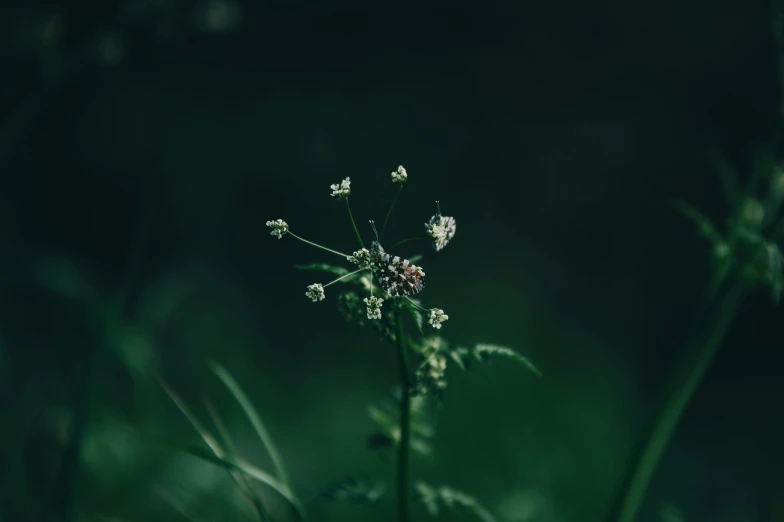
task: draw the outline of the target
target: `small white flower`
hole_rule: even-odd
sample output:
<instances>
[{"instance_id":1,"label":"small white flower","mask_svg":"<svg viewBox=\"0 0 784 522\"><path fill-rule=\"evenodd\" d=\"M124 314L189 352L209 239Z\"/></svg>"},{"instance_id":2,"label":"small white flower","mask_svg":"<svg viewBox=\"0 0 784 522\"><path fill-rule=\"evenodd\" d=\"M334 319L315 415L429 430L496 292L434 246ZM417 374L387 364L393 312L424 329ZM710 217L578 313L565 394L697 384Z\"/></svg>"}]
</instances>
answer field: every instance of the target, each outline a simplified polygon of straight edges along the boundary
<instances>
[{"instance_id":1,"label":"small white flower","mask_svg":"<svg viewBox=\"0 0 784 522\"><path fill-rule=\"evenodd\" d=\"M280 239L288 232L289 228L287 223L281 219L266 222L267 226L272 228L270 235L274 236Z\"/></svg>"},{"instance_id":2,"label":"small white flower","mask_svg":"<svg viewBox=\"0 0 784 522\"><path fill-rule=\"evenodd\" d=\"M436 251L442 250L451 240L454 236L456 231L456 223L454 218L449 216L443 216L439 213L431 217L432 218L425 225L426 232L433 240L433 246Z\"/></svg>"},{"instance_id":3,"label":"small white flower","mask_svg":"<svg viewBox=\"0 0 784 522\"><path fill-rule=\"evenodd\" d=\"M392 180L393 182L403 184L407 179L407 173L405 168L401 164L396 171L391 172Z\"/></svg>"},{"instance_id":4,"label":"small white flower","mask_svg":"<svg viewBox=\"0 0 784 522\"><path fill-rule=\"evenodd\" d=\"M325 292L323 286L319 283L308 285L307 289L306 296L315 302L325 299Z\"/></svg>"},{"instance_id":5,"label":"small white flower","mask_svg":"<svg viewBox=\"0 0 784 522\"><path fill-rule=\"evenodd\" d=\"M429 314L428 323L437 329L441 329L441 323L449 319L449 316L445 314L442 309L432 309Z\"/></svg>"},{"instance_id":6,"label":"small white flower","mask_svg":"<svg viewBox=\"0 0 784 522\"><path fill-rule=\"evenodd\" d=\"M363 269L369 267L370 263L370 253L367 249L363 248L359 250L354 252L352 256L347 256L347 260L352 263Z\"/></svg>"},{"instance_id":7,"label":"small white flower","mask_svg":"<svg viewBox=\"0 0 784 522\"><path fill-rule=\"evenodd\" d=\"M374 296L369 297L371 298L366 298L363 300L367 305L367 319L381 319L381 307L384 300Z\"/></svg>"},{"instance_id":8,"label":"small white flower","mask_svg":"<svg viewBox=\"0 0 784 522\"><path fill-rule=\"evenodd\" d=\"M330 186L332 192L331 196L341 198L347 197L350 193L350 178L348 177L342 181L338 184L334 184Z\"/></svg>"}]
</instances>

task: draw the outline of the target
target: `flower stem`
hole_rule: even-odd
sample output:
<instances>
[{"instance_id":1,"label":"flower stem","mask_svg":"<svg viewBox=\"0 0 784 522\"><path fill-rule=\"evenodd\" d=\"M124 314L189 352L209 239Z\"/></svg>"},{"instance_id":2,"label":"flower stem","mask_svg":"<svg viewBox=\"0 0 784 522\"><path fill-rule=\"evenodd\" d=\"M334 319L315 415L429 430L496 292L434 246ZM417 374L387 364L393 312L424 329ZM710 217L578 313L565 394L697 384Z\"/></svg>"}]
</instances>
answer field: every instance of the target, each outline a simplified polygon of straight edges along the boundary
<instances>
[{"instance_id":1,"label":"flower stem","mask_svg":"<svg viewBox=\"0 0 784 522\"><path fill-rule=\"evenodd\" d=\"M346 274L322 286L325 288L344 279L361 271L365 269L361 268L359 269L354 271Z\"/></svg>"},{"instance_id":2,"label":"flower stem","mask_svg":"<svg viewBox=\"0 0 784 522\"><path fill-rule=\"evenodd\" d=\"M410 439L411 431L410 412L411 408L409 391L410 387L407 347L403 324L402 314L398 314L397 320L398 324L397 338L398 342L398 364L400 384L402 390L400 406L400 435L398 452L397 477L398 522L409 522L410 518Z\"/></svg>"},{"instance_id":3,"label":"flower stem","mask_svg":"<svg viewBox=\"0 0 784 522\"><path fill-rule=\"evenodd\" d=\"M362 248L364 248L364 244L353 217L349 202L349 199L346 197L345 199L350 219L357 237Z\"/></svg>"},{"instance_id":4,"label":"flower stem","mask_svg":"<svg viewBox=\"0 0 784 522\"><path fill-rule=\"evenodd\" d=\"M708 314L705 332L693 339L687 349L683 363L674 371L672 391L666 399L661 410L638 455L629 475L623 483L622 495L609 520L620 522L634 522L645 497L645 493L664 451L692 397L723 340L746 293L746 289L742 285L736 284L727 291L722 298Z\"/></svg>"},{"instance_id":5,"label":"flower stem","mask_svg":"<svg viewBox=\"0 0 784 522\"><path fill-rule=\"evenodd\" d=\"M317 244L300 237L294 234L290 229L287 233L293 237L308 244L329 252L340 256L344 258L350 257L347 255L328 248Z\"/></svg>"},{"instance_id":6,"label":"flower stem","mask_svg":"<svg viewBox=\"0 0 784 522\"><path fill-rule=\"evenodd\" d=\"M402 183L387 213L381 230L380 239L383 239L384 232L386 228L388 221L398 199L403 189Z\"/></svg>"},{"instance_id":7,"label":"flower stem","mask_svg":"<svg viewBox=\"0 0 784 522\"><path fill-rule=\"evenodd\" d=\"M427 309L420 306L417 303L407 296L404 296L412 305L420 310L427 312L430 312L431 310L432 309Z\"/></svg>"}]
</instances>

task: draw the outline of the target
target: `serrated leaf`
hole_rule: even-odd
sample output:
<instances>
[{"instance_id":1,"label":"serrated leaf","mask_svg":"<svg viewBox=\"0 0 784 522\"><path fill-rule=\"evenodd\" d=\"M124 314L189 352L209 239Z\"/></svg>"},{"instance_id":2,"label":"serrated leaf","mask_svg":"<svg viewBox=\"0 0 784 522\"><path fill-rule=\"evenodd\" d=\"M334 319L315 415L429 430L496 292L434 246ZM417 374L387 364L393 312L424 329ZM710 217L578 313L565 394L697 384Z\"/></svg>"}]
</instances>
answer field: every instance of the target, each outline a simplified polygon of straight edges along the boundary
<instances>
[{"instance_id":1,"label":"serrated leaf","mask_svg":"<svg viewBox=\"0 0 784 522\"><path fill-rule=\"evenodd\" d=\"M349 270L341 266L327 264L325 263L314 263L312 264L298 265L294 265L294 267L301 270L318 271L325 272L333 274L337 276L342 276L348 274Z\"/></svg>"},{"instance_id":2,"label":"serrated leaf","mask_svg":"<svg viewBox=\"0 0 784 522\"><path fill-rule=\"evenodd\" d=\"M462 492L446 486L435 488L421 481L415 484L415 489L419 495L429 514L433 516L439 516L441 506L454 512L466 511L472 514L483 522L495 522L495 519L490 512L479 503L474 497Z\"/></svg>"},{"instance_id":3,"label":"serrated leaf","mask_svg":"<svg viewBox=\"0 0 784 522\"><path fill-rule=\"evenodd\" d=\"M535 374L541 377L543 375L530 360L510 348L487 344L479 344L475 346L473 353L480 362L487 362L491 356L497 356L511 359L522 364Z\"/></svg>"},{"instance_id":4,"label":"serrated leaf","mask_svg":"<svg viewBox=\"0 0 784 522\"><path fill-rule=\"evenodd\" d=\"M713 243L714 245L724 243L724 239L707 217L694 207L682 201L674 200L672 204L675 210L692 221L697 228L698 233Z\"/></svg>"},{"instance_id":5,"label":"serrated leaf","mask_svg":"<svg viewBox=\"0 0 784 522\"><path fill-rule=\"evenodd\" d=\"M377 503L382 497L387 489L386 485L382 483L372 484L365 480L355 477L351 477L328 486L313 497L315 498L323 498L334 501L347 502L362 505L368 505Z\"/></svg>"}]
</instances>

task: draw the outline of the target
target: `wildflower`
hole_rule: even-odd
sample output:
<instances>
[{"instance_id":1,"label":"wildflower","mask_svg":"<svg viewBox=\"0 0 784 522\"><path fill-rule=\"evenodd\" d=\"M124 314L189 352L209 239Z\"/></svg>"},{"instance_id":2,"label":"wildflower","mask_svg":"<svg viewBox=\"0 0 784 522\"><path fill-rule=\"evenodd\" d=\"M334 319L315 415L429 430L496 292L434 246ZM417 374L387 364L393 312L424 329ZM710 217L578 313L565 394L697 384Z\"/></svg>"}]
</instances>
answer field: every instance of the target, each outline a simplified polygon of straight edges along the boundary
<instances>
[{"instance_id":1,"label":"wildflower","mask_svg":"<svg viewBox=\"0 0 784 522\"><path fill-rule=\"evenodd\" d=\"M430 310L430 314L428 319L428 323L437 329L441 329L441 323L449 319L449 316L445 314L443 310L438 308Z\"/></svg>"},{"instance_id":2,"label":"wildflower","mask_svg":"<svg viewBox=\"0 0 784 522\"><path fill-rule=\"evenodd\" d=\"M456 223L453 217L441 215L440 210L437 214L433 215L429 221L425 225L426 232L433 240L433 246L436 251L442 250L451 240L454 236L456 231Z\"/></svg>"},{"instance_id":3,"label":"wildflower","mask_svg":"<svg viewBox=\"0 0 784 522\"><path fill-rule=\"evenodd\" d=\"M338 184L334 184L330 186L331 190L334 192L330 195L334 197L337 196L339 199L347 197L350 193L350 178L348 177L342 181Z\"/></svg>"},{"instance_id":4,"label":"wildflower","mask_svg":"<svg viewBox=\"0 0 784 522\"><path fill-rule=\"evenodd\" d=\"M403 184L407 179L407 173L405 168L401 164L396 171L391 172L392 181L396 183Z\"/></svg>"},{"instance_id":5,"label":"wildflower","mask_svg":"<svg viewBox=\"0 0 784 522\"><path fill-rule=\"evenodd\" d=\"M370 264L370 253L367 249L363 248L359 250L352 253L354 254L345 258L350 262L354 264L361 268L369 268Z\"/></svg>"},{"instance_id":6,"label":"wildflower","mask_svg":"<svg viewBox=\"0 0 784 522\"><path fill-rule=\"evenodd\" d=\"M367 305L367 319L381 319L381 307L384 300L374 296L372 296L363 300Z\"/></svg>"},{"instance_id":7,"label":"wildflower","mask_svg":"<svg viewBox=\"0 0 784 522\"><path fill-rule=\"evenodd\" d=\"M447 365L447 360L445 356L439 353L434 353L425 360L416 371L416 378L418 382L418 395L428 395L433 393L437 393L447 387L447 383L445 376Z\"/></svg>"},{"instance_id":8,"label":"wildflower","mask_svg":"<svg viewBox=\"0 0 784 522\"><path fill-rule=\"evenodd\" d=\"M266 222L267 226L272 228L270 235L274 236L280 239L288 232L289 228L287 223L281 219Z\"/></svg>"},{"instance_id":9,"label":"wildflower","mask_svg":"<svg viewBox=\"0 0 784 522\"><path fill-rule=\"evenodd\" d=\"M325 293L322 284L317 283L308 286L307 289L306 296L315 302L325 299Z\"/></svg>"}]
</instances>

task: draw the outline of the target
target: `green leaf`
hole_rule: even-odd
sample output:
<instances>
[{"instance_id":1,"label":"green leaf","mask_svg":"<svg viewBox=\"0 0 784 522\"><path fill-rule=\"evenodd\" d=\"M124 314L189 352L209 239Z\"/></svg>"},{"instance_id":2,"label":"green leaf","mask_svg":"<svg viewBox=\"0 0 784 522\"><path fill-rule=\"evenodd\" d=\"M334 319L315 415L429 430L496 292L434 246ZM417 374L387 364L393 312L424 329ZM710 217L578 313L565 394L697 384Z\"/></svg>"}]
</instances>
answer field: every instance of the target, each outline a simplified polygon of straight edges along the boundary
<instances>
[{"instance_id":1,"label":"green leaf","mask_svg":"<svg viewBox=\"0 0 784 522\"><path fill-rule=\"evenodd\" d=\"M368 505L377 503L382 497L387 489L386 485L382 483L372 484L362 479L354 477L351 477L330 485L317 494L314 498L323 498L334 501L339 501L362 505Z\"/></svg>"},{"instance_id":2,"label":"green leaf","mask_svg":"<svg viewBox=\"0 0 784 522\"><path fill-rule=\"evenodd\" d=\"M251 402L228 371L220 365L215 362L210 365L212 370L228 389L240 406L248 418L252 426L270 455L278 477L288 488L289 483L282 457L273 441L271 436L263 423L260 416Z\"/></svg>"},{"instance_id":3,"label":"green leaf","mask_svg":"<svg viewBox=\"0 0 784 522\"><path fill-rule=\"evenodd\" d=\"M419 304L416 300L405 299L402 301L404 306L409 312L413 318L415 322L420 333L424 334L423 326L424 322L424 317L420 310L415 306Z\"/></svg>"},{"instance_id":4,"label":"green leaf","mask_svg":"<svg viewBox=\"0 0 784 522\"><path fill-rule=\"evenodd\" d=\"M153 440L158 444L169 449L190 455L228 470L240 472L246 476L264 484L268 486L277 492L295 508L301 519L305 520L307 518L304 508L290 488L271 475L248 463L240 459L235 459L231 460L219 457L201 448L186 445L153 436Z\"/></svg>"},{"instance_id":5,"label":"green leaf","mask_svg":"<svg viewBox=\"0 0 784 522\"><path fill-rule=\"evenodd\" d=\"M410 257L409 260L410 263L415 264L422 260L424 256L425 255L419 254L418 254Z\"/></svg>"},{"instance_id":6,"label":"green leaf","mask_svg":"<svg viewBox=\"0 0 784 522\"><path fill-rule=\"evenodd\" d=\"M717 147L710 147L707 152L708 159L713 165L719 178L723 190L726 203L732 209L736 208L742 196L738 175L735 168L732 164L722 153Z\"/></svg>"},{"instance_id":7,"label":"green leaf","mask_svg":"<svg viewBox=\"0 0 784 522\"><path fill-rule=\"evenodd\" d=\"M480 362L487 362L493 356L505 357L506 358L511 359L523 365L535 374L541 377L543 375L530 360L510 348L487 344L479 344L475 346L473 353Z\"/></svg>"},{"instance_id":8,"label":"green leaf","mask_svg":"<svg viewBox=\"0 0 784 522\"><path fill-rule=\"evenodd\" d=\"M471 352L467 349L462 347L458 347L453 350L449 351L449 356L461 370L465 371L469 371L472 361L472 356Z\"/></svg>"},{"instance_id":9,"label":"green leaf","mask_svg":"<svg viewBox=\"0 0 784 522\"><path fill-rule=\"evenodd\" d=\"M483 522L495 522L495 519L490 512L479 503L474 497L446 486L435 488L421 481L415 484L415 489L419 495L429 514L433 516L438 516L442 506L449 510L457 513L464 512L469 512Z\"/></svg>"},{"instance_id":10,"label":"green leaf","mask_svg":"<svg viewBox=\"0 0 784 522\"><path fill-rule=\"evenodd\" d=\"M672 203L675 210L692 221L697 228L700 235L711 241L714 245L724 243L724 239L707 217L694 207L684 202L675 199Z\"/></svg>"},{"instance_id":11,"label":"green leaf","mask_svg":"<svg viewBox=\"0 0 784 522\"><path fill-rule=\"evenodd\" d=\"M329 273L333 274L337 276L342 276L348 274L349 270L341 266L327 264L325 263L312 263L314 264L298 265L294 265L296 269L315 271L320 271Z\"/></svg>"}]
</instances>

